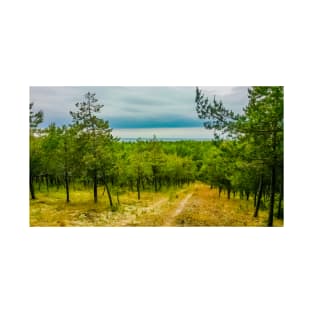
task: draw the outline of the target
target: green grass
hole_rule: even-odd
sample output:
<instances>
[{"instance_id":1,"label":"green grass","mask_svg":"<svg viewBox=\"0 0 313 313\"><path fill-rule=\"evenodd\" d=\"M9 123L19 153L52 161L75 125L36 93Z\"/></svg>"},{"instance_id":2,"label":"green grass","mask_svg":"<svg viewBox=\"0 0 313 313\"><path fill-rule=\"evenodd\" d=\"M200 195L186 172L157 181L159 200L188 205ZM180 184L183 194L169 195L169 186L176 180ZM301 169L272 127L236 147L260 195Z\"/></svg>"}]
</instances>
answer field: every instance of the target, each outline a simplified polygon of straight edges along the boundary
<instances>
[{"instance_id":1,"label":"green grass","mask_svg":"<svg viewBox=\"0 0 313 313\"><path fill-rule=\"evenodd\" d=\"M218 192L201 183L197 183L180 189L172 188L158 192L147 191L141 192L141 200L137 200L137 192L127 192L119 195L120 205L117 204L116 194L112 192L114 204L112 209L109 204L106 193L102 194L103 188L98 189L98 204L93 202L93 193L89 190L76 190L70 192L70 203L65 202L65 190L53 190L36 193L37 200L30 200L30 226L166 226L267 226L268 210L260 210L258 219L253 217L253 200L228 199L223 193L218 199ZM192 194L180 214L174 214L186 196ZM283 226L283 221L274 219L274 226Z\"/></svg>"},{"instance_id":2,"label":"green grass","mask_svg":"<svg viewBox=\"0 0 313 313\"><path fill-rule=\"evenodd\" d=\"M147 207L167 196L163 193L141 192L141 200L137 200L137 193L133 192L129 192L119 195L120 205L117 204L116 196L114 199L114 206L111 208L108 201L106 192L103 196L99 187L98 194L98 202L94 204L92 192L85 190L75 191L71 191L70 196L70 202L66 203L64 190L57 191L52 189L50 192L39 192L36 194L37 200L30 200L30 226L111 226L132 224L136 217L144 212Z\"/></svg>"}]
</instances>

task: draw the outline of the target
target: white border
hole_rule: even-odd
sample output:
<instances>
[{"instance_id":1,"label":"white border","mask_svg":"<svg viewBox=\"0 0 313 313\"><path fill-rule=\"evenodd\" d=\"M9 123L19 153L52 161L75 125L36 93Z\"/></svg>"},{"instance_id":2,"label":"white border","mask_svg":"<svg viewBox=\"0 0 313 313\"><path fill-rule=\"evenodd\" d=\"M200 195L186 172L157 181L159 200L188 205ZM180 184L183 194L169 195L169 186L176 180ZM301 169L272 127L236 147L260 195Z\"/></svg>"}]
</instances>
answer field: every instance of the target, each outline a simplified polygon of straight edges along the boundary
<instances>
[{"instance_id":1,"label":"white border","mask_svg":"<svg viewBox=\"0 0 313 313\"><path fill-rule=\"evenodd\" d=\"M261 3L221 1L162 1L156 2L132 1L90 2L74 1L43 1L7 1L2 7L1 29L3 34L1 65L2 109L1 136L3 148L1 162L1 253L0 312L104 312L208 312L279 312L288 311L311 312L313 308L310 300L308 283L312 281L311 231L312 212L310 194L312 175L310 144L311 122L311 85L306 75L312 72L312 50L310 43L312 24L308 2L301 1L296 4L265 1ZM34 85L123 85L214 86L265 85L285 85L285 176L286 220L284 228L98 228L28 228L28 110L29 86Z\"/></svg>"}]
</instances>

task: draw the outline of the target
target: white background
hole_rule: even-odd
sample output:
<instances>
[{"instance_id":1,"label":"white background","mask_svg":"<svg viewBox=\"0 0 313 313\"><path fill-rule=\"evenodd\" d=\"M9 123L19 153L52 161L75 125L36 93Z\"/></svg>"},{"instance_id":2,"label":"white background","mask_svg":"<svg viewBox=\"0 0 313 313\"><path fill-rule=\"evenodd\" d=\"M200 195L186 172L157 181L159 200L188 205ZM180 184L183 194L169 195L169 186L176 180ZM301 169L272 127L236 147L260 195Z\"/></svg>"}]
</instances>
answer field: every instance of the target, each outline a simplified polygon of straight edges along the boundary
<instances>
[{"instance_id":1,"label":"white background","mask_svg":"<svg viewBox=\"0 0 313 313\"><path fill-rule=\"evenodd\" d=\"M311 150L312 100L312 57L311 36L312 20L308 1L154 1L11 1L1 1L0 9L1 55L1 134L0 305L0 312L258 312L312 312L312 246L312 154ZM138 86L152 85L201 86L285 85L285 228L48 228L29 228L28 149L28 131L29 89L30 85L57 86L115 85Z\"/></svg>"}]
</instances>

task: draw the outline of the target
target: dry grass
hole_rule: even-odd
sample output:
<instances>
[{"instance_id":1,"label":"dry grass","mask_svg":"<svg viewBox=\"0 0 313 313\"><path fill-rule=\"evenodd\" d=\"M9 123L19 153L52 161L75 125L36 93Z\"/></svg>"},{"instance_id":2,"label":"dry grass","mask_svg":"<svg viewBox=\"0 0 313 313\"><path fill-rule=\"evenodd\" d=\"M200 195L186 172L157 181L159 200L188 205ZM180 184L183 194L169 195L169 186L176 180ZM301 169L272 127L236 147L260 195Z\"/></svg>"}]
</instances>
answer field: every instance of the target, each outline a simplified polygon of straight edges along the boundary
<instances>
[{"instance_id":1,"label":"dry grass","mask_svg":"<svg viewBox=\"0 0 313 313\"><path fill-rule=\"evenodd\" d=\"M211 189L207 186L203 184L196 184L192 197L188 202L183 212L176 217L175 224L183 226L267 226L268 211L259 211L258 218L253 218L254 209L252 200L241 200L237 198L228 200L226 194L221 194L221 198L219 198L217 189ZM283 226L283 220L274 220L275 226Z\"/></svg>"},{"instance_id":2,"label":"dry grass","mask_svg":"<svg viewBox=\"0 0 313 313\"><path fill-rule=\"evenodd\" d=\"M30 226L37 226L266 226L268 211L260 211L257 219L252 216L254 211L252 201L233 199L227 200L225 194L218 198L218 192L201 183L197 183L178 190L172 189L161 193L141 192L141 200L137 201L137 193L131 191L120 196L120 204L110 208L106 194L104 196L99 188L98 204L94 204L91 191L71 191L71 203L66 203L64 191L52 191L48 193L37 193L38 200L30 200ZM282 226L284 222L275 220L275 226ZM183 201L191 192L192 196L187 201ZM176 210L181 207L182 201L184 205L180 213Z\"/></svg>"},{"instance_id":3,"label":"dry grass","mask_svg":"<svg viewBox=\"0 0 313 313\"><path fill-rule=\"evenodd\" d=\"M37 193L37 200L30 200L30 226L117 226L136 225L138 216L145 215L145 213L158 208L156 204L160 201L166 201L169 196L159 193L141 192L141 200L137 200L137 194L134 192L129 192L119 196L121 205L117 205L116 200L113 208L110 208L106 194L102 195L99 188L98 204L93 202L92 193L89 191L72 191L70 195L71 203L65 203L65 196L64 192L50 191L50 193Z\"/></svg>"}]
</instances>

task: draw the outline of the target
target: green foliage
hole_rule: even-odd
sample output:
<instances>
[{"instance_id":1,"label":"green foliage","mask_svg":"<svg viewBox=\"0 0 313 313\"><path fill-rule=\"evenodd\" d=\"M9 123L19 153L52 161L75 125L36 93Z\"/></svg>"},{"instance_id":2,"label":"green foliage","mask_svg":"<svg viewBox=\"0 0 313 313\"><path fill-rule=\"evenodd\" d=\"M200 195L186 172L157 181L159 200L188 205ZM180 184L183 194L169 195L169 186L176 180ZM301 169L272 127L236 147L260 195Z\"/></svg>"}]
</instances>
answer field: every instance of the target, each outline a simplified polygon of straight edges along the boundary
<instances>
[{"instance_id":1,"label":"green foliage","mask_svg":"<svg viewBox=\"0 0 313 313\"><path fill-rule=\"evenodd\" d=\"M75 104L77 110L76 112L70 111L73 121L73 125L76 132L75 136L77 148L77 153L81 152L82 163L83 163L89 172L100 168L103 154L103 149L112 139L111 130L108 121L104 121L96 116L96 113L99 113L103 105L98 103L98 101L95 97L95 95L88 92L84 97L86 101Z\"/></svg>"},{"instance_id":2,"label":"green foliage","mask_svg":"<svg viewBox=\"0 0 313 313\"><path fill-rule=\"evenodd\" d=\"M42 161L42 154L41 141L39 137L40 133L37 128L39 124L43 122L43 112L39 111L35 113L32 110L34 104L30 102L30 130L29 134L30 138L29 140L30 150L30 191L33 201L35 198L34 177L39 175L41 171L43 166Z\"/></svg>"},{"instance_id":3,"label":"green foliage","mask_svg":"<svg viewBox=\"0 0 313 313\"><path fill-rule=\"evenodd\" d=\"M93 185L95 203L97 199L98 186L107 192L112 213L120 209L119 197L130 192L136 192L138 200L142 201L142 195L147 191L157 193L165 190L171 193L169 199L174 200L177 195L176 190L198 180L218 189L220 197L223 190L227 192L227 197L245 196L249 199L250 193L254 198L256 203L262 203L266 197L265 205L272 215L276 203L277 216L282 216L283 194L283 87L253 87L248 92L249 103L241 116L225 108L222 102L214 98L211 102L198 87L196 91L196 109L200 118L207 120L204 127L215 130L217 140L209 141L193 141L163 142L154 137L150 140L137 140L137 142L120 142L113 137L108 122L98 117L103 107L92 93L87 93L82 102L76 103L76 111L71 111L72 125L57 127L54 123L45 129L39 131L38 126L43 120L43 112L32 112L33 104L30 105L30 186L33 200L35 187L39 190L43 184L49 193L49 187L66 188L69 202L69 190L90 190Z\"/></svg>"},{"instance_id":4,"label":"green foliage","mask_svg":"<svg viewBox=\"0 0 313 313\"><path fill-rule=\"evenodd\" d=\"M197 87L196 90L196 96L195 100L196 104L196 110L200 119L208 119L204 124L205 128L209 129L213 129L217 138L219 138L219 132L223 134L223 133L227 133L230 135L237 122L242 117L238 114L236 114L231 110L226 109L221 101L216 101L215 95L212 102L209 101L208 97L205 97L204 93Z\"/></svg>"},{"instance_id":5,"label":"green foliage","mask_svg":"<svg viewBox=\"0 0 313 313\"><path fill-rule=\"evenodd\" d=\"M266 188L260 188L260 193L267 189L270 195L269 226L273 225L273 216L275 201L275 193L282 193L282 185L283 181L280 177L283 173L283 87L277 86L266 86L262 87L253 87L248 90L249 103L242 115L234 114L231 110L227 110L221 101L217 102L214 98L211 103L199 88L196 89L196 108L199 118L208 120L203 124L208 128L217 131L216 136L220 140L220 134L225 134L234 140L227 142L225 139L219 146L220 152L213 163L213 173L216 172L210 180L214 185L219 184L219 187L223 187L230 188L234 191L240 190L241 194L244 190L247 194L254 191L256 196L257 192L258 180L262 179L262 185L264 182ZM278 188L277 181L280 181L281 188ZM219 171L221 165L223 170ZM261 193L257 196L261 198Z\"/></svg>"},{"instance_id":6,"label":"green foliage","mask_svg":"<svg viewBox=\"0 0 313 313\"><path fill-rule=\"evenodd\" d=\"M37 128L39 124L43 122L43 111L39 110L41 111L36 112L36 113L32 111L32 109L34 105L34 103L30 103L30 115L29 117L30 129L33 130Z\"/></svg>"}]
</instances>

